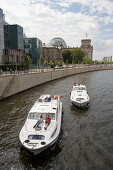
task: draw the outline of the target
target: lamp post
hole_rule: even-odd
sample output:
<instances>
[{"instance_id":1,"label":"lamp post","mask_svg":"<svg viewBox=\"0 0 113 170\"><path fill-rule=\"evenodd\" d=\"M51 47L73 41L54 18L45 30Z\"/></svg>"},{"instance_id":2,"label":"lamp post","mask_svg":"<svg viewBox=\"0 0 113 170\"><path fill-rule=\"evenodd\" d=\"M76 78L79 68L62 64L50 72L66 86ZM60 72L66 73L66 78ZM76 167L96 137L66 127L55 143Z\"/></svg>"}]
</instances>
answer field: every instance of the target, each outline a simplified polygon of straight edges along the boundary
<instances>
[{"instance_id":1,"label":"lamp post","mask_svg":"<svg viewBox=\"0 0 113 170\"><path fill-rule=\"evenodd\" d=\"M17 73L17 54L16 56L16 75Z\"/></svg>"}]
</instances>

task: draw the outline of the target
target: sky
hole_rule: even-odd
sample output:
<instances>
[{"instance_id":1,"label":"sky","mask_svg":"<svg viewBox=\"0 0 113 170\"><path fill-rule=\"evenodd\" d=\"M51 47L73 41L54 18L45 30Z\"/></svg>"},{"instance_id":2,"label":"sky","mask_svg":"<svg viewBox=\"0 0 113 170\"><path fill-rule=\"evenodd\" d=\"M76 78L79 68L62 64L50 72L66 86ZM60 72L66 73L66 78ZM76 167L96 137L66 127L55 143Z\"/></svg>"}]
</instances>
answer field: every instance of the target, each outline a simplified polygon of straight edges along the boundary
<instances>
[{"instance_id":1,"label":"sky","mask_svg":"<svg viewBox=\"0 0 113 170\"><path fill-rule=\"evenodd\" d=\"M24 33L29 37L36 37L40 39L44 43L49 43L51 39L57 37L61 37L66 42L67 46L74 47L80 47L82 39L91 39L91 43L94 49L93 54L93 60L97 60L101 61L103 57L109 56L113 56L113 0L0 0L0 8L2 8L5 15L5 20L10 24L17 24L23 27ZM86 34L88 35L86 38Z\"/></svg>"}]
</instances>

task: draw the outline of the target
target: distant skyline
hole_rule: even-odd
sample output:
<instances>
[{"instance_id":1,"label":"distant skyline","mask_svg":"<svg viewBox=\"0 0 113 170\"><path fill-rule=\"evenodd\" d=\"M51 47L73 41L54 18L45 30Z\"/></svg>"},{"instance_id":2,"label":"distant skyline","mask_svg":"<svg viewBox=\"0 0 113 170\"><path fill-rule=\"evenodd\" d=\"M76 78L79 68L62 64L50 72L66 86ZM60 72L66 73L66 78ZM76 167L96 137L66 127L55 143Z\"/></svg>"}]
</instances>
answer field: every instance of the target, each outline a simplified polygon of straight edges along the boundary
<instances>
[{"instance_id":1,"label":"distant skyline","mask_svg":"<svg viewBox=\"0 0 113 170\"><path fill-rule=\"evenodd\" d=\"M0 0L0 8L2 8L5 15L5 20L10 24L18 24L23 27L26 36L39 38L44 43L49 43L52 38L56 37L60 37L64 39L68 46L75 47L79 47L81 44L81 39L85 39L87 33L89 39L91 39L94 50L93 55L93 60L100 60L104 57L113 55L113 1L111 0L54 0L9 0Z\"/></svg>"}]
</instances>

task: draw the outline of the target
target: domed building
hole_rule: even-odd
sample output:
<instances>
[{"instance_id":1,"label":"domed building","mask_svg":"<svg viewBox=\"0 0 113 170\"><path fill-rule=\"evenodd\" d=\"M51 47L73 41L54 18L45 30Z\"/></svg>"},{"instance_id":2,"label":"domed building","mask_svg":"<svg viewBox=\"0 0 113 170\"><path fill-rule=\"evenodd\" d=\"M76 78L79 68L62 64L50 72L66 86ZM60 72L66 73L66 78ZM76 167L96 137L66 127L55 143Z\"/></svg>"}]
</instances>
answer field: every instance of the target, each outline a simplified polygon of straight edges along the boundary
<instances>
[{"instance_id":1,"label":"domed building","mask_svg":"<svg viewBox=\"0 0 113 170\"><path fill-rule=\"evenodd\" d=\"M59 37L55 37L57 38L53 38L50 42L49 44L55 47L58 47L67 48L66 42L61 38Z\"/></svg>"},{"instance_id":2,"label":"domed building","mask_svg":"<svg viewBox=\"0 0 113 170\"><path fill-rule=\"evenodd\" d=\"M49 44L43 44L43 57L45 58L45 62L49 62L54 59L58 62L58 60L61 64L63 60L62 55L62 50L65 48L67 48L66 42L61 38L59 37L55 37L57 38L53 38L50 42Z\"/></svg>"}]
</instances>

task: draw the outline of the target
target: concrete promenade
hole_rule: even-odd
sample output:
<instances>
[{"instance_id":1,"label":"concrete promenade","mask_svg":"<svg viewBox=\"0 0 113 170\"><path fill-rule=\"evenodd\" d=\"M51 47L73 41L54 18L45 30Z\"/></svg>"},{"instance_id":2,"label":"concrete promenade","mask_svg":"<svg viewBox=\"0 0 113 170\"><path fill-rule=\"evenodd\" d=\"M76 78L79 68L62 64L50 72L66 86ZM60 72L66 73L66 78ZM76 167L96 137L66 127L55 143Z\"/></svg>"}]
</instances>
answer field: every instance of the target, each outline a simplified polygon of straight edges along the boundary
<instances>
[{"instance_id":1,"label":"concrete promenade","mask_svg":"<svg viewBox=\"0 0 113 170\"><path fill-rule=\"evenodd\" d=\"M113 69L113 65L112 64L108 64L106 65L77 65L72 68L59 69L55 70L51 69L46 69L35 71L32 70L32 71L26 73L14 74L9 74L5 75L5 74L0 76L0 100L4 99L10 96L18 93L28 89L44 83L61 78L63 77L72 75L77 74L93 71L109 70Z\"/></svg>"}]
</instances>

